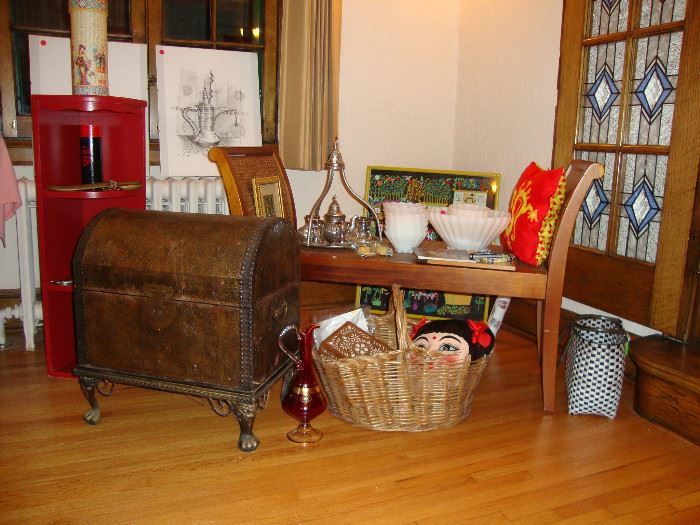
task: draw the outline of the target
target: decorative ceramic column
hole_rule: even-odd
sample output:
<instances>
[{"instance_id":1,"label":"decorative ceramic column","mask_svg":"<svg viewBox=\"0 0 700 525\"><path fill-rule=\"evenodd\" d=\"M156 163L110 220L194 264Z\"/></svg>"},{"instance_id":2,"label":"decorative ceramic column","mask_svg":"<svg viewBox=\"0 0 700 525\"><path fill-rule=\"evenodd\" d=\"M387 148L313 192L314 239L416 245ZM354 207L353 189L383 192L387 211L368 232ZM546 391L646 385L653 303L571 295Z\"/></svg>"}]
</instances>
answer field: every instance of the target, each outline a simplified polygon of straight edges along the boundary
<instances>
[{"instance_id":1,"label":"decorative ceramic column","mask_svg":"<svg viewBox=\"0 0 700 525\"><path fill-rule=\"evenodd\" d=\"M108 0L68 0L69 10L71 21L71 49L72 91L74 95L108 95L107 48L107 16Z\"/></svg>"}]
</instances>

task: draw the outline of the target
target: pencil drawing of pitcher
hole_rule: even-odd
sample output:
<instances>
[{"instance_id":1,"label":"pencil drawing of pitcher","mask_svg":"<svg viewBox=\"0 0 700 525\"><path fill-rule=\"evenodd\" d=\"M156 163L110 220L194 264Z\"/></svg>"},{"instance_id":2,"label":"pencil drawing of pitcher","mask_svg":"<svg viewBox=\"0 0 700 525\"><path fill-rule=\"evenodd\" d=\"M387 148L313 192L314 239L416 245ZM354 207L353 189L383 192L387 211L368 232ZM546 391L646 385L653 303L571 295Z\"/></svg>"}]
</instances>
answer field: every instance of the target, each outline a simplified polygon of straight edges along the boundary
<instances>
[{"instance_id":1,"label":"pencil drawing of pitcher","mask_svg":"<svg viewBox=\"0 0 700 525\"><path fill-rule=\"evenodd\" d=\"M238 110L226 107L217 107L212 104L212 100L214 93L213 87L214 79L213 72L210 71L208 82L208 87L206 79L203 86L201 101L195 105L190 107L178 108L181 112L182 117L193 130L192 140L197 144L203 147L210 147L219 143L221 139L217 134L215 130L216 121L221 115L228 114L234 114L234 127L238 127ZM194 113L193 117L189 115Z\"/></svg>"}]
</instances>

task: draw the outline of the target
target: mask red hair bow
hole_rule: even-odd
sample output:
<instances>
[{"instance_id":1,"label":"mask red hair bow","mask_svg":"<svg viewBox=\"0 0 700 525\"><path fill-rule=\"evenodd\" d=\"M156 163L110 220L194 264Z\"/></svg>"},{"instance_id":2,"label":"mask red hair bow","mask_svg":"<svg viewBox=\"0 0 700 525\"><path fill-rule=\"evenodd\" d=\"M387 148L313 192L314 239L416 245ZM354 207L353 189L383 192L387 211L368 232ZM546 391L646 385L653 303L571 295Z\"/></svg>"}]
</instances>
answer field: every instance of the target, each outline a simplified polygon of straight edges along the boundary
<instances>
[{"instance_id":1,"label":"mask red hair bow","mask_svg":"<svg viewBox=\"0 0 700 525\"><path fill-rule=\"evenodd\" d=\"M480 321L468 320L468 325L472 331L471 342L472 344L477 343L484 348L488 348L491 343L493 339L492 335L486 331L489 326L484 322Z\"/></svg>"},{"instance_id":2,"label":"mask red hair bow","mask_svg":"<svg viewBox=\"0 0 700 525\"><path fill-rule=\"evenodd\" d=\"M424 316L412 329L410 335L410 340L414 340L419 329L426 324L427 320Z\"/></svg>"}]
</instances>

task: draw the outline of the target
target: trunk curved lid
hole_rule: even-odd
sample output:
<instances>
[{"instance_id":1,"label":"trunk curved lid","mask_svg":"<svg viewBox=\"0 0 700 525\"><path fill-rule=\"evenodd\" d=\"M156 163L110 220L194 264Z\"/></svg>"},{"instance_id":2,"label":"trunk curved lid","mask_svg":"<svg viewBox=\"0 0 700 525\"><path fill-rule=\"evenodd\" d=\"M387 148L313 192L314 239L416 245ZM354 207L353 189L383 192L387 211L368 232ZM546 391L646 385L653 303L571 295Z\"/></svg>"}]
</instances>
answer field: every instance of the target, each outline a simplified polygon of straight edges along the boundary
<instances>
[{"instance_id":1,"label":"trunk curved lid","mask_svg":"<svg viewBox=\"0 0 700 525\"><path fill-rule=\"evenodd\" d=\"M108 209L94 217L81 236L73 260L73 275L76 291L81 289L132 295L160 295L170 299L250 308L255 302L255 295L266 295L300 280L298 249L295 233L288 222L282 219L245 216L211 215L124 209Z\"/></svg>"}]
</instances>

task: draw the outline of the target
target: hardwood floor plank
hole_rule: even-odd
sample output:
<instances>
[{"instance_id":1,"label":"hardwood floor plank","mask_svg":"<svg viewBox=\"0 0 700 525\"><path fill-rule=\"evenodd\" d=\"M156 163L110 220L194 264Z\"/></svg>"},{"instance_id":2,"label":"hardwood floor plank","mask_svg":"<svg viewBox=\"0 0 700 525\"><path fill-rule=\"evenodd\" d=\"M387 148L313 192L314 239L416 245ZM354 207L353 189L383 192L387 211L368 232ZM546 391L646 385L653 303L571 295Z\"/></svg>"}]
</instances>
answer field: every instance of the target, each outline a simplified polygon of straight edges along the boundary
<instances>
[{"instance_id":1,"label":"hardwood floor plank","mask_svg":"<svg viewBox=\"0 0 700 525\"><path fill-rule=\"evenodd\" d=\"M633 413L633 384L625 382L618 416L613 420L597 416L568 416L562 370L557 395L558 413L543 416L535 343L501 330L495 352L477 391L471 418L453 428L428 432L377 432L351 426L324 412L313 424L326 434L318 445L304 449L289 442L285 434L296 423L280 409L278 385L253 426L262 443L256 452L247 454L237 450L238 426L234 419L216 417L202 399L118 385L110 398L100 398L103 420L96 426L85 425L81 416L88 407L75 380L48 378L42 352L0 351L0 524L95 523L126 524L341 524L592 523L688 523L700 521L700 448Z\"/></svg>"}]
</instances>

